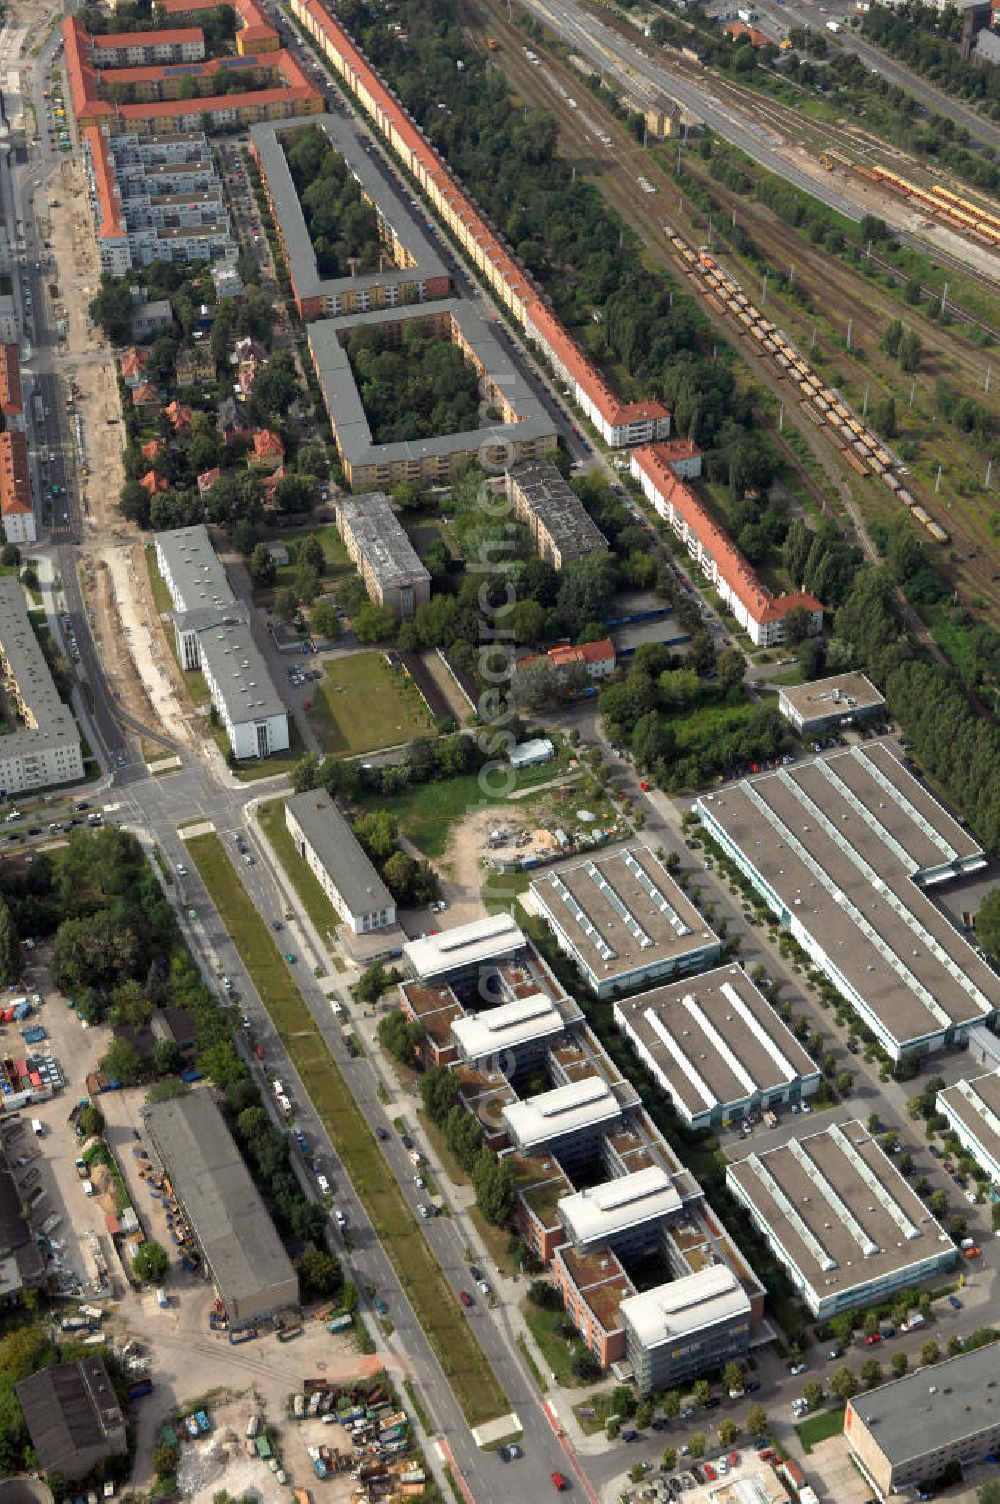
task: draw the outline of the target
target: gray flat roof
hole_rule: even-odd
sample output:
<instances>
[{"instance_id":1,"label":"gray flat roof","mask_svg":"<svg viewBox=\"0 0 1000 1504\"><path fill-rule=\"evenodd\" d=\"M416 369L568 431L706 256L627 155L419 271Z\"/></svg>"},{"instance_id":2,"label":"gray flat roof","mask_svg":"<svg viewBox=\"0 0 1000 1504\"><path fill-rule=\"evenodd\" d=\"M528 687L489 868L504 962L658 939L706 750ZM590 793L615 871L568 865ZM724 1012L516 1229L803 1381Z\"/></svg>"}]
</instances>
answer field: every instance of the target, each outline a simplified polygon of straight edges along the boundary
<instances>
[{"instance_id":1,"label":"gray flat roof","mask_svg":"<svg viewBox=\"0 0 1000 1504\"><path fill-rule=\"evenodd\" d=\"M350 119L327 114L256 124L249 131L250 139L264 170L270 199L288 257L291 278L299 298L330 297L347 290L361 291L451 275L423 227L424 218L409 204L382 169L378 155L364 151ZM319 273L315 254L281 138L308 127L319 127L342 159L364 196L373 203L392 238L399 241L414 263L404 268L390 267L352 277L326 278Z\"/></svg>"},{"instance_id":2,"label":"gray flat roof","mask_svg":"<svg viewBox=\"0 0 1000 1504\"><path fill-rule=\"evenodd\" d=\"M517 489L530 512L544 527L561 553L569 553L579 556L593 551L608 550L608 539L590 517L580 500L552 461L538 461L517 465L508 472L508 485Z\"/></svg>"},{"instance_id":3,"label":"gray flat roof","mask_svg":"<svg viewBox=\"0 0 1000 1504\"><path fill-rule=\"evenodd\" d=\"M1000 1071L992 1071L966 1081L960 1081L938 1093L939 1110L945 1110L961 1123L991 1158L994 1166L1000 1166ZM984 1163L983 1170L990 1170L991 1166Z\"/></svg>"},{"instance_id":4,"label":"gray flat roof","mask_svg":"<svg viewBox=\"0 0 1000 1504\"><path fill-rule=\"evenodd\" d=\"M767 1235L821 1300L883 1278L953 1248L952 1241L860 1121L828 1127L728 1165L727 1184L752 1206Z\"/></svg>"},{"instance_id":5,"label":"gray flat roof","mask_svg":"<svg viewBox=\"0 0 1000 1504\"><path fill-rule=\"evenodd\" d=\"M185 612L231 604L235 599L223 564L216 552L204 523L193 526L155 533L154 541L166 560L173 583L181 598L180 611Z\"/></svg>"},{"instance_id":6,"label":"gray flat roof","mask_svg":"<svg viewBox=\"0 0 1000 1504\"><path fill-rule=\"evenodd\" d=\"M245 621L233 621L207 627L198 633L198 645L203 667L207 665L232 722L255 721L288 713L286 707L276 689L268 667L254 640L250 626Z\"/></svg>"},{"instance_id":7,"label":"gray flat roof","mask_svg":"<svg viewBox=\"0 0 1000 1504\"><path fill-rule=\"evenodd\" d=\"M296 1279L295 1271L217 1105L207 1089L200 1088L173 1099L148 1105L142 1112L157 1149L182 1200L196 1238L209 1263L224 1302L250 1300L261 1292Z\"/></svg>"},{"instance_id":8,"label":"gray flat roof","mask_svg":"<svg viewBox=\"0 0 1000 1504\"><path fill-rule=\"evenodd\" d=\"M704 920L653 853L640 843L610 854L593 856L551 870L531 883L531 896L566 938L592 974L602 981L702 949L717 939Z\"/></svg>"},{"instance_id":9,"label":"gray flat roof","mask_svg":"<svg viewBox=\"0 0 1000 1504\"><path fill-rule=\"evenodd\" d=\"M335 504L338 527L342 536L349 530L358 549L377 577L383 588L391 589L430 580L429 573L421 561L386 495L380 491L356 496L345 494L336 497Z\"/></svg>"},{"instance_id":10,"label":"gray flat roof","mask_svg":"<svg viewBox=\"0 0 1000 1504\"><path fill-rule=\"evenodd\" d=\"M795 922L803 928L900 1046L992 1014L1000 1004L1000 979L928 897L921 887L983 866L982 849L882 743L873 742L727 787L698 801L699 811L741 852Z\"/></svg>"},{"instance_id":11,"label":"gray flat roof","mask_svg":"<svg viewBox=\"0 0 1000 1504\"><path fill-rule=\"evenodd\" d=\"M857 1416L871 1429L873 1440L892 1465L897 1466L996 1427L999 1404L997 1347L988 1345L915 1372L856 1397L850 1402Z\"/></svg>"},{"instance_id":12,"label":"gray flat roof","mask_svg":"<svg viewBox=\"0 0 1000 1504\"><path fill-rule=\"evenodd\" d=\"M859 672L849 672L793 686L782 686L779 690L779 710L784 714L786 705L794 710L806 725L809 721L836 715L847 716L885 706L885 699L867 677Z\"/></svg>"},{"instance_id":13,"label":"gray flat roof","mask_svg":"<svg viewBox=\"0 0 1000 1504\"><path fill-rule=\"evenodd\" d=\"M294 815L322 865L326 868L352 914L369 913L394 906L392 896L352 831L351 827L330 796L324 790L309 790L286 799L286 809Z\"/></svg>"},{"instance_id":14,"label":"gray flat roof","mask_svg":"<svg viewBox=\"0 0 1000 1504\"><path fill-rule=\"evenodd\" d=\"M425 456L445 456L469 449L470 434L479 436L479 442L500 445L509 440L529 440L554 434L556 427L488 321L473 303L448 298L439 301L341 316L309 323L307 331L313 362L342 452L352 466L421 460ZM439 319L448 316L459 329L463 343L486 372L488 380L500 388L521 421L509 423L491 423L465 433L432 436L422 439L375 445L345 347L340 343L340 336L355 328L397 324L413 319Z\"/></svg>"},{"instance_id":15,"label":"gray flat roof","mask_svg":"<svg viewBox=\"0 0 1000 1504\"><path fill-rule=\"evenodd\" d=\"M740 966L730 965L614 1003L615 1020L661 1076L668 1092L695 1118L719 1104L738 1103L756 1094L780 1088L799 1078L819 1075L819 1068Z\"/></svg>"},{"instance_id":16,"label":"gray flat roof","mask_svg":"<svg viewBox=\"0 0 1000 1504\"><path fill-rule=\"evenodd\" d=\"M29 619L24 592L19 580L11 576L0 577L0 645L21 698L36 724L35 729L16 727L0 739L0 757L27 754L69 743L80 743L79 731L72 713L61 700L41 647Z\"/></svg>"}]
</instances>

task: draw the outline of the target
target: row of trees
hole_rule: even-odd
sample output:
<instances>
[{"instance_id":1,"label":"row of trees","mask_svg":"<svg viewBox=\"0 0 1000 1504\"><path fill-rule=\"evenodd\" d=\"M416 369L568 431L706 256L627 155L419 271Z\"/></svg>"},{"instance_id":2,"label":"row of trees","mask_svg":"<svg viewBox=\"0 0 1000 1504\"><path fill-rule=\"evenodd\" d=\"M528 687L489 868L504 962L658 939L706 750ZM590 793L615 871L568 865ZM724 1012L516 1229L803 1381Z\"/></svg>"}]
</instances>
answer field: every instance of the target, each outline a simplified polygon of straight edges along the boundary
<instances>
[{"instance_id":1,"label":"row of trees","mask_svg":"<svg viewBox=\"0 0 1000 1504\"><path fill-rule=\"evenodd\" d=\"M321 276L342 277L355 273L368 273L378 269L382 252L382 243L376 209L363 198L360 188L340 153L334 150L327 134L319 126L309 126L283 138L284 151L299 198Z\"/></svg>"},{"instance_id":2,"label":"row of trees","mask_svg":"<svg viewBox=\"0 0 1000 1504\"><path fill-rule=\"evenodd\" d=\"M980 103L985 114L994 119L1000 118L1000 78L993 66L978 66L970 59L963 58L961 51L963 12L950 5L943 9L918 3L910 3L897 7L874 4L861 20L863 35L953 96Z\"/></svg>"},{"instance_id":3,"label":"row of trees","mask_svg":"<svg viewBox=\"0 0 1000 1504\"><path fill-rule=\"evenodd\" d=\"M371 859L397 904L402 907L414 907L427 904L437 899L440 894L439 879L428 861L412 857L400 848L398 820L386 810L375 810L359 816L353 823L353 831L365 852Z\"/></svg>"}]
</instances>

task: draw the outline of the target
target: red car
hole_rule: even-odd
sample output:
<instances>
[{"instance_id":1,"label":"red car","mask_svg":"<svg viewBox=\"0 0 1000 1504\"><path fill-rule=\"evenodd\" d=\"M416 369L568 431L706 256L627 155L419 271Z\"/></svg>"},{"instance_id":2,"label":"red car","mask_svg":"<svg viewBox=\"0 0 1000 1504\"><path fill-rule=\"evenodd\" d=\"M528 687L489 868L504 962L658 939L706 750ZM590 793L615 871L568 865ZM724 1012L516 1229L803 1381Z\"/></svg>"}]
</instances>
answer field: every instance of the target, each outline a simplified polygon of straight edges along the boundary
<instances>
[{"instance_id":1,"label":"red car","mask_svg":"<svg viewBox=\"0 0 1000 1504\"><path fill-rule=\"evenodd\" d=\"M718 1475L715 1468L710 1464L706 1463L702 1465L702 1470L706 1478L710 1481L716 1481Z\"/></svg>"},{"instance_id":2,"label":"red car","mask_svg":"<svg viewBox=\"0 0 1000 1504\"><path fill-rule=\"evenodd\" d=\"M459 1293L460 1300L464 1307L470 1307L474 1304L471 1296L466 1290L461 1290Z\"/></svg>"},{"instance_id":3,"label":"red car","mask_svg":"<svg viewBox=\"0 0 1000 1504\"><path fill-rule=\"evenodd\" d=\"M642 791L646 793L650 792L650 785L648 781L644 780L639 780L639 786Z\"/></svg>"},{"instance_id":4,"label":"red car","mask_svg":"<svg viewBox=\"0 0 1000 1504\"><path fill-rule=\"evenodd\" d=\"M568 1488L568 1484L566 1478L556 1470L551 1473L551 1479L556 1491L562 1492Z\"/></svg>"},{"instance_id":5,"label":"red car","mask_svg":"<svg viewBox=\"0 0 1000 1504\"><path fill-rule=\"evenodd\" d=\"M864 1339L864 1345L871 1346L878 1344L881 1340L881 1336L878 1332L867 1335Z\"/></svg>"},{"instance_id":6,"label":"red car","mask_svg":"<svg viewBox=\"0 0 1000 1504\"><path fill-rule=\"evenodd\" d=\"M950 1175L954 1173L955 1168L953 1163L948 1160L944 1160L942 1166L946 1173Z\"/></svg>"},{"instance_id":7,"label":"red car","mask_svg":"<svg viewBox=\"0 0 1000 1504\"><path fill-rule=\"evenodd\" d=\"M730 1467L735 1467L739 1465L740 1461L740 1453L737 1451L732 1451L728 1456L727 1461Z\"/></svg>"}]
</instances>

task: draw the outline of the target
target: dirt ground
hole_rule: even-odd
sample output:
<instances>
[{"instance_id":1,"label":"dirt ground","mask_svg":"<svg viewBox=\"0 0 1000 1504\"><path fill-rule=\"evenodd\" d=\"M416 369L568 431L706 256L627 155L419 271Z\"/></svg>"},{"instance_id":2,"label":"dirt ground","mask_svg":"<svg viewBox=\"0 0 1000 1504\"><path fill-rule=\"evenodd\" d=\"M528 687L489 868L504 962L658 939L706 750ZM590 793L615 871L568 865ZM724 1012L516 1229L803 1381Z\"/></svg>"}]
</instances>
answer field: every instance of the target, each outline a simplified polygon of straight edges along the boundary
<instances>
[{"instance_id":1,"label":"dirt ground","mask_svg":"<svg viewBox=\"0 0 1000 1504\"><path fill-rule=\"evenodd\" d=\"M471 713L467 702L435 651L430 649L421 654L421 659L428 673L447 703L459 726L464 726L468 717Z\"/></svg>"}]
</instances>

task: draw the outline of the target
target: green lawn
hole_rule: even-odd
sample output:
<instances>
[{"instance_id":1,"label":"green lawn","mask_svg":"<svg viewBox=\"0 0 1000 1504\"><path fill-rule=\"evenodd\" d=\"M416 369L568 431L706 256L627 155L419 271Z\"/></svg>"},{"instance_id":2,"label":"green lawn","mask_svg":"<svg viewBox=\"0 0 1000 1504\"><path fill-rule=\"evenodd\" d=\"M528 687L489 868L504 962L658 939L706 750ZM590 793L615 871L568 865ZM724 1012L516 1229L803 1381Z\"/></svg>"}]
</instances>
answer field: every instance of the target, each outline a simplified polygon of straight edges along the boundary
<instances>
[{"instance_id":1,"label":"green lawn","mask_svg":"<svg viewBox=\"0 0 1000 1504\"><path fill-rule=\"evenodd\" d=\"M381 652L373 651L348 655L325 663L325 676L317 688L309 717L325 751L337 755L359 754L397 745L423 735L434 735L434 726L418 690L400 671L391 667Z\"/></svg>"},{"instance_id":2,"label":"green lawn","mask_svg":"<svg viewBox=\"0 0 1000 1504\"><path fill-rule=\"evenodd\" d=\"M605 1430L608 1418L615 1412L610 1394L603 1393L593 1395L573 1407L579 1425L585 1435L593 1435ZM583 1410L594 1413L583 1414Z\"/></svg>"},{"instance_id":3,"label":"green lawn","mask_svg":"<svg viewBox=\"0 0 1000 1504\"><path fill-rule=\"evenodd\" d=\"M261 827L274 848L282 865L307 913L321 935L334 932L340 922L339 917L316 877L297 850L285 822L285 800L275 799L261 806L259 812Z\"/></svg>"},{"instance_id":4,"label":"green lawn","mask_svg":"<svg viewBox=\"0 0 1000 1504\"><path fill-rule=\"evenodd\" d=\"M416 786L398 795L378 798L371 806L388 811L397 819L401 831L429 858L440 858L447 847L452 825L467 815L471 809L483 807L486 802L476 774Z\"/></svg>"},{"instance_id":5,"label":"green lawn","mask_svg":"<svg viewBox=\"0 0 1000 1504\"><path fill-rule=\"evenodd\" d=\"M411 1210L382 1155L375 1138L319 1032L266 923L255 910L217 835L192 837L186 844L313 1104L333 1142L420 1323L431 1344L471 1427L504 1414L510 1407L484 1353L429 1248Z\"/></svg>"},{"instance_id":6,"label":"green lawn","mask_svg":"<svg viewBox=\"0 0 1000 1504\"><path fill-rule=\"evenodd\" d=\"M173 606L167 585L160 572L157 564L155 546L150 546L145 549L145 554L150 582L156 609L161 615L172 610Z\"/></svg>"},{"instance_id":7,"label":"green lawn","mask_svg":"<svg viewBox=\"0 0 1000 1504\"><path fill-rule=\"evenodd\" d=\"M276 536L267 541L283 542L289 550L290 562L277 568L274 585L263 587L254 587L254 601L263 601L271 598L278 588L294 586L297 567L294 557L295 547L307 537L314 536L319 539L323 548L326 565L322 581L324 590L336 579L352 571L353 567L334 523L316 528L304 528L291 535Z\"/></svg>"},{"instance_id":8,"label":"green lawn","mask_svg":"<svg viewBox=\"0 0 1000 1504\"><path fill-rule=\"evenodd\" d=\"M804 1452L808 1454L814 1445L841 1433L843 1429L845 1408L842 1403L831 1410L822 1411L810 1416L795 1428Z\"/></svg>"},{"instance_id":9,"label":"green lawn","mask_svg":"<svg viewBox=\"0 0 1000 1504\"><path fill-rule=\"evenodd\" d=\"M243 759L236 766L235 775L241 782L251 782L275 776L279 774L291 774L302 757L305 750L299 730L293 716L289 714L288 718L289 740L289 748L285 751L274 753L263 759ZM228 748L228 739L224 739L223 752Z\"/></svg>"},{"instance_id":10,"label":"green lawn","mask_svg":"<svg viewBox=\"0 0 1000 1504\"><path fill-rule=\"evenodd\" d=\"M574 1373L572 1362L575 1352L585 1346L580 1338L574 1337L569 1345L562 1331L568 1320L565 1312L539 1308L526 1298L522 1303L522 1312L534 1339L543 1356L545 1367L545 1378L550 1379L554 1374L556 1383L563 1387L578 1387L582 1382Z\"/></svg>"}]
</instances>

